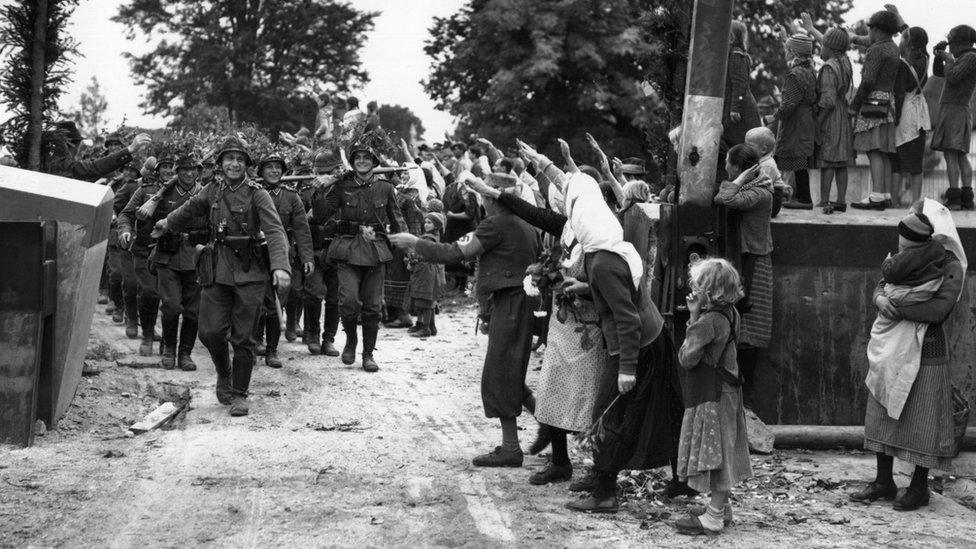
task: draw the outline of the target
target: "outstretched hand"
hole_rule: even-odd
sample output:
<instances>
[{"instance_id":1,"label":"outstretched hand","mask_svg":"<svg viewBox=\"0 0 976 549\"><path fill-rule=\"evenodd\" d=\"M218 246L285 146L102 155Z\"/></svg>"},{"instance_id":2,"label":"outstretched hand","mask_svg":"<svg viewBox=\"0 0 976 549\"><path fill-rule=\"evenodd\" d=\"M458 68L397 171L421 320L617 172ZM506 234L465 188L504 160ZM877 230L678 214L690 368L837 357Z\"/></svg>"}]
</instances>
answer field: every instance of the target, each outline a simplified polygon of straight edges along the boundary
<instances>
[{"instance_id":1,"label":"outstretched hand","mask_svg":"<svg viewBox=\"0 0 976 549\"><path fill-rule=\"evenodd\" d=\"M402 232L388 235L388 239L392 244L401 249L412 249L419 240L419 237L407 232Z\"/></svg>"},{"instance_id":2,"label":"outstretched hand","mask_svg":"<svg viewBox=\"0 0 976 549\"><path fill-rule=\"evenodd\" d=\"M484 196L495 198L500 194L500 191L489 186L483 180L472 177L464 179L463 183L468 189Z\"/></svg>"},{"instance_id":3,"label":"outstretched hand","mask_svg":"<svg viewBox=\"0 0 976 549\"><path fill-rule=\"evenodd\" d=\"M579 171L578 167L572 157L571 151L569 143L560 138L556 140L560 146L561 153L567 166L568 172L575 172Z\"/></svg>"}]
</instances>

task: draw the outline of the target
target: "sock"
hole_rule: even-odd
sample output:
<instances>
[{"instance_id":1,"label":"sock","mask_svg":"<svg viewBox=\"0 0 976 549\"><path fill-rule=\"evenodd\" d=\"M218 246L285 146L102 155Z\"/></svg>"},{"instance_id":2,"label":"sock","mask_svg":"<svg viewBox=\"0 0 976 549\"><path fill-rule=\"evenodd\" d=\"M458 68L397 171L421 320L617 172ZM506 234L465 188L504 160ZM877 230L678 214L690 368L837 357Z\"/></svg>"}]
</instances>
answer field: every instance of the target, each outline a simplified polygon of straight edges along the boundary
<instances>
[{"instance_id":1,"label":"sock","mask_svg":"<svg viewBox=\"0 0 976 549\"><path fill-rule=\"evenodd\" d=\"M535 415L536 401L534 395L526 386L523 393L528 395L524 397L522 403L526 410L531 414Z\"/></svg>"},{"instance_id":2,"label":"sock","mask_svg":"<svg viewBox=\"0 0 976 549\"><path fill-rule=\"evenodd\" d=\"M565 430L554 427L551 427L552 431L552 461L553 465L562 467L570 465L570 460L568 455L567 434Z\"/></svg>"},{"instance_id":3,"label":"sock","mask_svg":"<svg viewBox=\"0 0 976 549\"><path fill-rule=\"evenodd\" d=\"M928 486L928 479L929 469L920 466L916 466L909 487L921 491L927 490Z\"/></svg>"},{"instance_id":4,"label":"sock","mask_svg":"<svg viewBox=\"0 0 976 549\"><path fill-rule=\"evenodd\" d=\"M877 463L877 475L875 481L877 483L885 485L890 485L894 484L892 470L893 472L893 456L888 456L881 453L876 453Z\"/></svg>"},{"instance_id":5,"label":"sock","mask_svg":"<svg viewBox=\"0 0 976 549\"><path fill-rule=\"evenodd\" d=\"M707 505L704 513L698 517L703 527L712 531L721 531L724 527L724 522L723 509L716 509L710 505Z\"/></svg>"},{"instance_id":6,"label":"sock","mask_svg":"<svg viewBox=\"0 0 976 549\"><path fill-rule=\"evenodd\" d=\"M509 417L507 418L500 418L502 430L502 447L508 450L520 450L517 426L516 417Z\"/></svg>"}]
</instances>

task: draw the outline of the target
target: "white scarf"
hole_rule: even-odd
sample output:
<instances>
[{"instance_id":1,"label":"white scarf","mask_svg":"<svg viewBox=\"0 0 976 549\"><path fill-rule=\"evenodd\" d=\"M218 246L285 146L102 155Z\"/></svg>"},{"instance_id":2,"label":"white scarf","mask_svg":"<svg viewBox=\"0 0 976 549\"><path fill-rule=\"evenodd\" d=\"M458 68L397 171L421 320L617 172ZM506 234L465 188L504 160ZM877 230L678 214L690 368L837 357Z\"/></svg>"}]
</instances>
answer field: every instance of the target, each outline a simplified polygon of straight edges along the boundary
<instances>
[{"instance_id":1,"label":"white scarf","mask_svg":"<svg viewBox=\"0 0 976 549\"><path fill-rule=\"evenodd\" d=\"M922 212L929 220L933 227L933 238L954 254L961 263L963 273L965 273L968 266L967 258L950 211L942 204L934 200L927 198L923 202ZM961 292L957 299L961 297Z\"/></svg>"},{"instance_id":2,"label":"white scarf","mask_svg":"<svg viewBox=\"0 0 976 549\"><path fill-rule=\"evenodd\" d=\"M417 189L421 203L422 204L426 204L429 193L429 188L426 183L426 179L422 170L418 165L412 162L407 162L402 165L408 169L409 181L406 187Z\"/></svg>"},{"instance_id":3,"label":"white scarf","mask_svg":"<svg viewBox=\"0 0 976 549\"><path fill-rule=\"evenodd\" d=\"M582 254L603 251L613 252L620 256L627 262L635 289L639 288L640 281L643 274L643 261L633 245L623 240L623 230L618 220L608 207L597 183L593 178L581 172L574 172L568 179L565 189L565 211L568 219L561 238L564 246L570 245L574 240L578 240L579 245L573 246L569 257L563 264L568 267L579 261Z\"/></svg>"}]
</instances>

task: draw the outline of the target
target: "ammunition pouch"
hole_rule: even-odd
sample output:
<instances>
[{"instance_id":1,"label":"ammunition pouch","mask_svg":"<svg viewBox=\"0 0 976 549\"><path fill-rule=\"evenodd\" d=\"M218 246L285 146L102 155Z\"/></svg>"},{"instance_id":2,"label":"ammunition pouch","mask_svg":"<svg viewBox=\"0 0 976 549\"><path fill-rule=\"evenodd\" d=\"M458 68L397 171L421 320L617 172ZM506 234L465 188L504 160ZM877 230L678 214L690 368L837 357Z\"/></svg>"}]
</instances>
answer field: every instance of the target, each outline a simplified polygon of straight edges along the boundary
<instances>
[{"instance_id":1,"label":"ammunition pouch","mask_svg":"<svg viewBox=\"0 0 976 549\"><path fill-rule=\"evenodd\" d=\"M335 236L335 231L331 224L309 224L314 251L322 250L327 248Z\"/></svg>"},{"instance_id":2,"label":"ammunition pouch","mask_svg":"<svg viewBox=\"0 0 976 549\"><path fill-rule=\"evenodd\" d=\"M234 255L241 261L243 271L246 272L250 271L252 264L257 259L260 263L259 246L257 240L249 235L237 236L231 236L225 235L215 240L215 244L224 246L231 250Z\"/></svg>"},{"instance_id":3,"label":"ammunition pouch","mask_svg":"<svg viewBox=\"0 0 976 549\"><path fill-rule=\"evenodd\" d=\"M157 251L162 253L171 254L179 252L182 236L180 233L174 233L168 231L161 236L160 236L156 243Z\"/></svg>"},{"instance_id":4,"label":"ammunition pouch","mask_svg":"<svg viewBox=\"0 0 976 549\"><path fill-rule=\"evenodd\" d=\"M209 229L202 229L200 230L192 230L184 233L185 240L190 246L205 245L209 242L211 237Z\"/></svg>"},{"instance_id":5,"label":"ammunition pouch","mask_svg":"<svg viewBox=\"0 0 976 549\"><path fill-rule=\"evenodd\" d=\"M238 253L249 251L255 239L250 236L225 236L216 242L219 244L225 246Z\"/></svg>"}]
</instances>

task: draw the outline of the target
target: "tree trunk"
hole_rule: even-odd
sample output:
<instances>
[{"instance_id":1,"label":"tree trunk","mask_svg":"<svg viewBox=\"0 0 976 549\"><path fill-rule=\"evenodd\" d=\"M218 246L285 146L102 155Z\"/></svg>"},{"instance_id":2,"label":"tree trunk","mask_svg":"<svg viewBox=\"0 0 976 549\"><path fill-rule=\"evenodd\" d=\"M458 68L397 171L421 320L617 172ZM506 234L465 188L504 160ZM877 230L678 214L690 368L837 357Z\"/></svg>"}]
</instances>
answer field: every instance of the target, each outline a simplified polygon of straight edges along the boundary
<instances>
[{"instance_id":1,"label":"tree trunk","mask_svg":"<svg viewBox=\"0 0 976 549\"><path fill-rule=\"evenodd\" d=\"M43 124L43 87L45 79L45 52L48 4L48 0L35 0L36 15L35 17L32 58L32 75L29 120L29 135L28 166L30 170L37 171L41 170L41 152Z\"/></svg>"}]
</instances>

